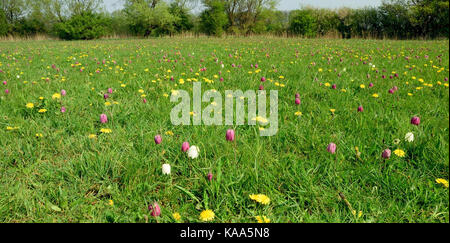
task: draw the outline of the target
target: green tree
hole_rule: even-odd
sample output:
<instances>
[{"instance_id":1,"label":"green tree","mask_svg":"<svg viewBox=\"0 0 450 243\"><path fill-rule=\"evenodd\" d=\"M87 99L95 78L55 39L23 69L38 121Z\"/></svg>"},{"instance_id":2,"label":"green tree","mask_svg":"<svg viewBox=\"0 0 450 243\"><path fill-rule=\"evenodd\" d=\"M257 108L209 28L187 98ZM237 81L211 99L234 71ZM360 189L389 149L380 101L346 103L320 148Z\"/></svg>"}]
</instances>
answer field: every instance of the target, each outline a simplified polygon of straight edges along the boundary
<instances>
[{"instance_id":1,"label":"green tree","mask_svg":"<svg viewBox=\"0 0 450 243\"><path fill-rule=\"evenodd\" d=\"M228 31L236 34L241 33L248 34L252 32L260 32L264 27L261 21L264 21L265 17L266 16L262 16L263 12L268 13L264 10L274 10L279 0L220 0L224 5L225 10L228 20Z\"/></svg>"},{"instance_id":2,"label":"green tree","mask_svg":"<svg viewBox=\"0 0 450 243\"><path fill-rule=\"evenodd\" d=\"M170 13L168 5L164 1L154 0L127 0L125 4L125 8L124 10L127 16L130 28L132 32L138 35L149 36L160 36L175 33L175 28L174 23L178 22L178 17L177 17Z\"/></svg>"},{"instance_id":3,"label":"green tree","mask_svg":"<svg viewBox=\"0 0 450 243\"><path fill-rule=\"evenodd\" d=\"M313 18L312 11L310 10L297 10L292 13L289 25L289 31L291 34L300 35L307 37L312 37L316 35L315 28L316 24L316 20Z\"/></svg>"},{"instance_id":4,"label":"green tree","mask_svg":"<svg viewBox=\"0 0 450 243\"><path fill-rule=\"evenodd\" d=\"M103 0L65 0L66 2L67 7L70 12L71 15L80 15L84 13L89 13L98 12L103 3Z\"/></svg>"},{"instance_id":5,"label":"green tree","mask_svg":"<svg viewBox=\"0 0 450 243\"><path fill-rule=\"evenodd\" d=\"M324 36L332 32L335 32L339 23L337 15L335 11L327 9L312 9L311 12L312 15L315 20L315 30L318 36Z\"/></svg>"},{"instance_id":6,"label":"green tree","mask_svg":"<svg viewBox=\"0 0 450 243\"><path fill-rule=\"evenodd\" d=\"M106 23L105 19L99 14L88 12L83 13L74 15L67 21L55 24L55 30L57 34L61 39L68 40L88 40L100 38L105 33L105 29Z\"/></svg>"},{"instance_id":7,"label":"green tree","mask_svg":"<svg viewBox=\"0 0 450 243\"><path fill-rule=\"evenodd\" d=\"M383 35L383 20L382 22L383 17L380 12L378 8L367 8L355 10L353 17L352 31L352 35L364 38L381 38Z\"/></svg>"},{"instance_id":8,"label":"green tree","mask_svg":"<svg viewBox=\"0 0 450 243\"><path fill-rule=\"evenodd\" d=\"M25 0L0 0L0 9L2 9L3 10L7 20L10 24L14 23L24 16L28 9L28 5L26 4Z\"/></svg>"},{"instance_id":9,"label":"green tree","mask_svg":"<svg viewBox=\"0 0 450 243\"><path fill-rule=\"evenodd\" d=\"M5 14L3 10L1 8L0 11L0 36L4 36L8 34L9 29L7 19Z\"/></svg>"},{"instance_id":10,"label":"green tree","mask_svg":"<svg viewBox=\"0 0 450 243\"><path fill-rule=\"evenodd\" d=\"M402 1L397 1L393 2L385 2L378 8L380 19L382 26L383 33L386 37L393 38L405 38L409 36L412 29L412 26L410 20L408 7L406 3Z\"/></svg>"},{"instance_id":11,"label":"green tree","mask_svg":"<svg viewBox=\"0 0 450 243\"><path fill-rule=\"evenodd\" d=\"M278 35L282 35L286 30L288 26L289 22L289 16L288 12L269 9L265 8L261 13L255 22L252 28L252 32L259 34L269 33Z\"/></svg>"},{"instance_id":12,"label":"green tree","mask_svg":"<svg viewBox=\"0 0 450 243\"><path fill-rule=\"evenodd\" d=\"M354 10L349 8L342 8L338 10L337 14L339 23L337 28L339 32L340 32L343 39L346 39L351 38L352 32L352 28L355 22L354 20L353 22L354 16Z\"/></svg>"},{"instance_id":13,"label":"green tree","mask_svg":"<svg viewBox=\"0 0 450 243\"><path fill-rule=\"evenodd\" d=\"M36 18L31 17L27 17L25 18L21 18L20 20L16 21L12 27L12 31L14 35L15 34L23 36L32 36L37 34L42 33L42 34L47 33L47 30L44 23L40 20Z\"/></svg>"},{"instance_id":14,"label":"green tree","mask_svg":"<svg viewBox=\"0 0 450 243\"><path fill-rule=\"evenodd\" d=\"M106 18L108 19L107 33L113 35L125 35L127 36L133 34L130 30L127 18L127 16L124 11L121 10L117 10L109 14L106 14Z\"/></svg>"},{"instance_id":15,"label":"green tree","mask_svg":"<svg viewBox=\"0 0 450 243\"><path fill-rule=\"evenodd\" d=\"M177 33L178 32L183 32L191 30L193 28L193 24L192 17L189 13L189 9L186 7L185 2L181 2L184 4L180 4L177 2L172 2L169 9L170 14L171 14L177 18L174 22L174 27Z\"/></svg>"},{"instance_id":16,"label":"green tree","mask_svg":"<svg viewBox=\"0 0 450 243\"><path fill-rule=\"evenodd\" d=\"M425 36L429 37L434 38L441 36L449 37L449 2L446 0L410 0L411 9L411 16L410 16L412 24L415 28L417 35L421 36Z\"/></svg>"},{"instance_id":17,"label":"green tree","mask_svg":"<svg viewBox=\"0 0 450 243\"><path fill-rule=\"evenodd\" d=\"M225 7L223 2L219 0L204 0L204 5L205 3L206 9L200 14L201 24L201 30L208 35L220 36L223 34L225 26L227 25L228 21L225 11Z\"/></svg>"}]
</instances>

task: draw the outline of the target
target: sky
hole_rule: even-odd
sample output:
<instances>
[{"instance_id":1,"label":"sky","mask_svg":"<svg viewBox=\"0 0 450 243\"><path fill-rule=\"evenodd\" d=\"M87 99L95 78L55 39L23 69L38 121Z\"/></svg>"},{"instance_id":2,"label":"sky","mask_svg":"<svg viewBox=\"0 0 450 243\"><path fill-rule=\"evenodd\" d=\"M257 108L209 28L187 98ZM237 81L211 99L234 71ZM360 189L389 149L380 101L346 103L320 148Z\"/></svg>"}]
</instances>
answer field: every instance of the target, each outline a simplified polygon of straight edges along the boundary
<instances>
[{"instance_id":1,"label":"sky","mask_svg":"<svg viewBox=\"0 0 450 243\"><path fill-rule=\"evenodd\" d=\"M382 2L382 0L279 0L279 5L276 7L280 10L291 10L300 8L300 6L310 6L322 8L337 8L342 7L361 8L367 6L379 6ZM122 8L124 0L103 0L107 10L112 11Z\"/></svg>"}]
</instances>

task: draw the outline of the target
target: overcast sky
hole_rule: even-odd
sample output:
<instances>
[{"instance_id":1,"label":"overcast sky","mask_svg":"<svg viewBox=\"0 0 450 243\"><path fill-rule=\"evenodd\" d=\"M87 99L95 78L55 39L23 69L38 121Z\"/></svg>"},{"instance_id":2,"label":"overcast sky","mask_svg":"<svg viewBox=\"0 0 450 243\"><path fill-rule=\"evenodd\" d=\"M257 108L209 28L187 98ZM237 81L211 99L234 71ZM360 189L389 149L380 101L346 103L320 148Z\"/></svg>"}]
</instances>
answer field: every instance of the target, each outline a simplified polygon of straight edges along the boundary
<instances>
[{"instance_id":1,"label":"overcast sky","mask_svg":"<svg viewBox=\"0 0 450 243\"><path fill-rule=\"evenodd\" d=\"M280 0L277 8L281 10L290 10L297 9L301 6L305 6L307 5L315 7L326 8L335 8L344 7L359 8L367 6L379 6L383 0ZM106 6L107 10L112 11L122 8L124 0L103 0Z\"/></svg>"}]
</instances>

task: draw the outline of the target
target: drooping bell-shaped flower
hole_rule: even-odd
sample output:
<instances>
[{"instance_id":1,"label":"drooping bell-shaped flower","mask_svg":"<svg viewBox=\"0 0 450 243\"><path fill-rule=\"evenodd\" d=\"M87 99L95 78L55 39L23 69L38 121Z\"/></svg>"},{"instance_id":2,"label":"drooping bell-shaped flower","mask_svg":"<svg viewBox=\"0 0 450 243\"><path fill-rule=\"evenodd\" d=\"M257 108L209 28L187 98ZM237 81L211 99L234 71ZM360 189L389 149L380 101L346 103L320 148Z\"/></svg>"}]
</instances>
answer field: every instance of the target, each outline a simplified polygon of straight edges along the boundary
<instances>
[{"instance_id":1,"label":"drooping bell-shaped flower","mask_svg":"<svg viewBox=\"0 0 450 243\"><path fill-rule=\"evenodd\" d=\"M234 141L235 137L235 131L232 129L228 129L226 133L226 140L230 141Z\"/></svg>"}]
</instances>

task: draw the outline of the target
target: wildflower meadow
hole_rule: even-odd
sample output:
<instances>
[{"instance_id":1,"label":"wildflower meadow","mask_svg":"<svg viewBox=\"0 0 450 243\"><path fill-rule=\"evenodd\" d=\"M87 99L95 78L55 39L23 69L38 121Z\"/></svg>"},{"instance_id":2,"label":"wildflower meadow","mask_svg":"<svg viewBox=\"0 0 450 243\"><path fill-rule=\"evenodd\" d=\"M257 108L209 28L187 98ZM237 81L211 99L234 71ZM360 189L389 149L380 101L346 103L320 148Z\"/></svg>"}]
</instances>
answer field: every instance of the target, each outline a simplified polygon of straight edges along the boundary
<instances>
[{"instance_id":1,"label":"wildflower meadow","mask_svg":"<svg viewBox=\"0 0 450 243\"><path fill-rule=\"evenodd\" d=\"M170 38L75 41L0 41L0 222L149 222L153 223L202 222L225 223L376 222L449 222L449 40L412 41L280 38L267 36L242 38L174 37ZM174 124L170 113L180 101L171 99L180 93L189 93L187 117L191 124ZM225 122L226 97L244 104L244 124L238 124L235 116L229 124ZM250 100L245 91L265 92L267 115L251 116ZM216 94L216 99L195 100L194 83L200 83L202 94L209 90ZM208 109L223 122L219 124L205 124ZM227 97L225 90L241 90L243 94ZM269 99L270 91L277 91L276 104ZM275 133L261 136L273 124Z\"/></svg>"}]
</instances>

